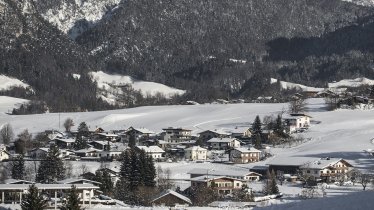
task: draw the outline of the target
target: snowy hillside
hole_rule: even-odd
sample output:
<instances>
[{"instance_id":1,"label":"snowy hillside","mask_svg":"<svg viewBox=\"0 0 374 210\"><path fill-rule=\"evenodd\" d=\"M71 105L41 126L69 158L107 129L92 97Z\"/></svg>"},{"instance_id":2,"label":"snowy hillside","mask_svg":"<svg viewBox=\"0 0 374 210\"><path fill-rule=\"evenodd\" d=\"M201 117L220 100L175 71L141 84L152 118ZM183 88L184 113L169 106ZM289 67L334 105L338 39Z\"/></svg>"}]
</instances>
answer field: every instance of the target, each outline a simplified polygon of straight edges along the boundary
<instances>
[{"instance_id":1,"label":"snowy hillside","mask_svg":"<svg viewBox=\"0 0 374 210\"><path fill-rule=\"evenodd\" d=\"M282 81L280 81L281 88L284 89L293 89L295 88L299 90L306 91L322 91L324 88L309 87L307 86L295 83L288 82ZM278 80L273 78L271 78L271 84L277 83Z\"/></svg>"},{"instance_id":2,"label":"snowy hillside","mask_svg":"<svg viewBox=\"0 0 374 210\"><path fill-rule=\"evenodd\" d=\"M126 85L130 85L134 90L142 91L141 92L144 96L149 95L154 96L158 93L162 93L165 97L169 98L174 95L181 95L185 93L185 91L170 87L159 83L142 81L134 80L130 76L126 76L115 74L108 74L104 72L101 71L97 72L90 72L94 80L96 80L99 89L100 89L106 92L100 96L109 103L114 104L118 95L122 93L121 87Z\"/></svg>"},{"instance_id":3,"label":"snowy hillside","mask_svg":"<svg viewBox=\"0 0 374 210\"><path fill-rule=\"evenodd\" d=\"M358 87L362 85L374 85L374 80L371 80L363 77L361 78L351 79L347 79L339 81L338 82L328 83L328 87L330 88L345 87Z\"/></svg>"},{"instance_id":4,"label":"snowy hillside","mask_svg":"<svg viewBox=\"0 0 374 210\"><path fill-rule=\"evenodd\" d=\"M105 14L113 9L121 0L76 0L73 2L62 1L57 9L50 9L42 15L45 19L58 27L62 31L67 34L74 39L85 30L84 27L90 27L98 21L102 19ZM76 25L78 27L74 27L77 21L84 22L89 25Z\"/></svg>"},{"instance_id":5,"label":"snowy hillside","mask_svg":"<svg viewBox=\"0 0 374 210\"><path fill-rule=\"evenodd\" d=\"M341 1L351 2L359 5L368 6L374 6L374 0L343 0Z\"/></svg>"},{"instance_id":6,"label":"snowy hillside","mask_svg":"<svg viewBox=\"0 0 374 210\"><path fill-rule=\"evenodd\" d=\"M4 114L5 113L11 112L13 108L15 108L19 106L20 104L28 102L28 100L24 99L17 98L5 96L0 96L0 116ZM3 122L0 122L0 127L2 123Z\"/></svg>"},{"instance_id":7,"label":"snowy hillside","mask_svg":"<svg viewBox=\"0 0 374 210\"><path fill-rule=\"evenodd\" d=\"M30 86L29 85L25 83L18 79L10 77L4 75L0 75L0 90L8 90L13 87L18 86L26 88Z\"/></svg>"}]
</instances>

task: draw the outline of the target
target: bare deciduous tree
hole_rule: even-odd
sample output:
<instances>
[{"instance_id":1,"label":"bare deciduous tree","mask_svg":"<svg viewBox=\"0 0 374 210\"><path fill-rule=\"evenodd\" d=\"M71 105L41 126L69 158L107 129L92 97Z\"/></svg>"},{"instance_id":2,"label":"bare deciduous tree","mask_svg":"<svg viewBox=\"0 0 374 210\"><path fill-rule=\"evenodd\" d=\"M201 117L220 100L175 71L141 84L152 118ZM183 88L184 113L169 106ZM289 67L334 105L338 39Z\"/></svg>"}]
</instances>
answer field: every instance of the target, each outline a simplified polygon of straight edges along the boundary
<instances>
[{"instance_id":1,"label":"bare deciduous tree","mask_svg":"<svg viewBox=\"0 0 374 210\"><path fill-rule=\"evenodd\" d=\"M306 103L305 105L305 100L302 98L296 97L298 98L292 98L289 103L289 112L292 113L300 113L304 111L305 107Z\"/></svg>"},{"instance_id":2,"label":"bare deciduous tree","mask_svg":"<svg viewBox=\"0 0 374 210\"><path fill-rule=\"evenodd\" d=\"M73 121L71 118L67 118L64 123L63 125L64 125L66 131L70 131L72 126L74 126L74 122Z\"/></svg>"},{"instance_id":3,"label":"bare deciduous tree","mask_svg":"<svg viewBox=\"0 0 374 210\"><path fill-rule=\"evenodd\" d=\"M7 145L8 144L12 141L13 141L14 135L13 130L10 124L8 123L4 125L3 125L0 131L0 142L2 142L2 143Z\"/></svg>"},{"instance_id":4,"label":"bare deciduous tree","mask_svg":"<svg viewBox=\"0 0 374 210\"><path fill-rule=\"evenodd\" d=\"M156 170L157 172L157 179L158 187L161 191L164 190L170 189L174 187L174 185L171 181L170 179L171 175L171 170L168 168L165 170L162 169L161 166L158 166Z\"/></svg>"},{"instance_id":5,"label":"bare deciduous tree","mask_svg":"<svg viewBox=\"0 0 374 210\"><path fill-rule=\"evenodd\" d=\"M372 178L372 175L371 174L361 173L360 172L359 178L359 182L362 186L364 191L365 189L366 191L367 184L371 182Z\"/></svg>"}]
</instances>

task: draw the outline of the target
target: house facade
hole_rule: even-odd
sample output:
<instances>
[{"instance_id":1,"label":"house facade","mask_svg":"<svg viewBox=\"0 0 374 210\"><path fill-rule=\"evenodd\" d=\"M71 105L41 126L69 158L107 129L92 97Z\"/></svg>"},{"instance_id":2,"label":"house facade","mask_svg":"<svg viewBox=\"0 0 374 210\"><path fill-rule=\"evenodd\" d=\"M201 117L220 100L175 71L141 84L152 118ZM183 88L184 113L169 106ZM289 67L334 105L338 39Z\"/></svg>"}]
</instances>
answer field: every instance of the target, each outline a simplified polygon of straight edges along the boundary
<instances>
[{"instance_id":1,"label":"house facade","mask_svg":"<svg viewBox=\"0 0 374 210\"><path fill-rule=\"evenodd\" d=\"M142 150L146 151L145 152L148 156L152 156L153 159L158 160L163 158L163 154L166 152L164 150L157 146L148 146L150 147L144 146L137 146L137 149Z\"/></svg>"},{"instance_id":2,"label":"house facade","mask_svg":"<svg viewBox=\"0 0 374 210\"><path fill-rule=\"evenodd\" d=\"M7 151L6 148L6 146L4 145L0 145L0 161L7 160L9 159L10 155Z\"/></svg>"},{"instance_id":3,"label":"house facade","mask_svg":"<svg viewBox=\"0 0 374 210\"><path fill-rule=\"evenodd\" d=\"M233 191L242 189L243 181L239 179L223 176L218 176L204 175L206 176L201 176L189 179L191 180L191 186L194 187L211 187L219 193L222 194L231 194Z\"/></svg>"},{"instance_id":4,"label":"house facade","mask_svg":"<svg viewBox=\"0 0 374 210\"><path fill-rule=\"evenodd\" d=\"M227 150L233 148L239 148L240 146L240 142L238 139L234 138L213 138L209 140L207 142L212 149L217 150Z\"/></svg>"},{"instance_id":5,"label":"house facade","mask_svg":"<svg viewBox=\"0 0 374 210\"><path fill-rule=\"evenodd\" d=\"M122 142L129 142L130 136L134 136L135 137L136 145L143 146L145 145L145 142L151 138L151 136L155 135L155 132L152 131L145 128L141 128L129 127L124 133L120 135L121 137Z\"/></svg>"},{"instance_id":6,"label":"house facade","mask_svg":"<svg viewBox=\"0 0 374 210\"><path fill-rule=\"evenodd\" d=\"M206 130L197 134L199 134L199 139L203 141L204 143L209 140L213 138L228 138L230 135L231 134L224 131L216 130Z\"/></svg>"},{"instance_id":7,"label":"house facade","mask_svg":"<svg viewBox=\"0 0 374 210\"><path fill-rule=\"evenodd\" d=\"M285 123L287 132L292 133L303 128L308 128L310 125L310 121L311 117L307 115L303 114L290 114L290 115L283 118Z\"/></svg>"},{"instance_id":8,"label":"house facade","mask_svg":"<svg viewBox=\"0 0 374 210\"><path fill-rule=\"evenodd\" d=\"M331 158L321 158L321 159L306 163L306 164L300 167L301 171L302 169L302 174L305 175L310 176L317 180L332 181L336 179L336 177L342 174L346 174L348 172L353 169L353 165L350 164L350 163L343 159Z\"/></svg>"},{"instance_id":9,"label":"house facade","mask_svg":"<svg viewBox=\"0 0 374 210\"><path fill-rule=\"evenodd\" d=\"M185 159L196 161L197 160L206 160L207 158L207 149L203 148L199 146L192 146L194 147L190 147L186 149L185 150Z\"/></svg>"},{"instance_id":10,"label":"house facade","mask_svg":"<svg viewBox=\"0 0 374 210\"><path fill-rule=\"evenodd\" d=\"M213 169L199 168L195 168L190 171L186 174L190 174L190 178L193 178L201 176L207 176L211 175L218 176L222 176L234 178L246 181L258 181L261 179L262 175L257 173L245 170L224 170L216 169L218 170Z\"/></svg>"},{"instance_id":11,"label":"house facade","mask_svg":"<svg viewBox=\"0 0 374 210\"><path fill-rule=\"evenodd\" d=\"M254 148L249 148L251 149L245 148L236 148L230 151L230 161L234 162L235 163L245 163L256 162L260 161L260 159L261 151Z\"/></svg>"},{"instance_id":12,"label":"house facade","mask_svg":"<svg viewBox=\"0 0 374 210\"><path fill-rule=\"evenodd\" d=\"M180 128L176 128L171 127L163 129L164 131L164 141L165 141L171 144L178 144L185 141L191 140L192 136L191 137L191 132L192 130Z\"/></svg>"},{"instance_id":13,"label":"house facade","mask_svg":"<svg viewBox=\"0 0 374 210\"><path fill-rule=\"evenodd\" d=\"M190 199L183 195L172 190L167 190L163 192L158 196L151 201L152 205L159 206L169 206L173 207L177 205L177 204L182 205L192 205L192 203Z\"/></svg>"}]
</instances>

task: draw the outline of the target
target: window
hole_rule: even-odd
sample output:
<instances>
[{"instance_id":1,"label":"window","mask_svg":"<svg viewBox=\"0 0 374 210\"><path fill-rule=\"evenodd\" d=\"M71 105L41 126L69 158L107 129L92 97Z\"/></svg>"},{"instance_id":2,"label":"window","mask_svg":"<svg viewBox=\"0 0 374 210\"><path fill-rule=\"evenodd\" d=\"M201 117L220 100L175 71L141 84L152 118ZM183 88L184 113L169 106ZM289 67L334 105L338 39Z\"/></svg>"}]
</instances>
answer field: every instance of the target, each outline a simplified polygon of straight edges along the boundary
<instances>
[{"instance_id":1,"label":"window","mask_svg":"<svg viewBox=\"0 0 374 210\"><path fill-rule=\"evenodd\" d=\"M236 183L236 186L239 187L241 185L238 183Z\"/></svg>"}]
</instances>

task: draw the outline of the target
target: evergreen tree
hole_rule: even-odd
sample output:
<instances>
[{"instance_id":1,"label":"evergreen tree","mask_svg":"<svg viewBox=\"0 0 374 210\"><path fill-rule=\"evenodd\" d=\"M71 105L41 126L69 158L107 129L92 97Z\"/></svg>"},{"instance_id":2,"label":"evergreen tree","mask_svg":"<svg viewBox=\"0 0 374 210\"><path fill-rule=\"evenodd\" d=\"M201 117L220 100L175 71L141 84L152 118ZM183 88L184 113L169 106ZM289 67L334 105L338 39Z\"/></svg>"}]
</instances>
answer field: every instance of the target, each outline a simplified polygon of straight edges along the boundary
<instances>
[{"instance_id":1,"label":"evergreen tree","mask_svg":"<svg viewBox=\"0 0 374 210\"><path fill-rule=\"evenodd\" d=\"M18 155L14 161L13 160L11 167L12 165L11 172L11 177L14 179L24 179L25 172L25 168L24 159L23 155Z\"/></svg>"},{"instance_id":2,"label":"evergreen tree","mask_svg":"<svg viewBox=\"0 0 374 210\"><path fill-rule=\"evenodd\" d=\"M42 195L38 193L38 188L34 185L36 184L33 184L29 187L28 192L24 197L22 201L21 206L22 210L37 210L44 209L47 205L47 201L43 199Z\"/></svg>"},{"instance_id":3,"label":"evergreen tree","mask_svg":"<svg viewBox=\"0 0 374 210\"><path fill-rule=\"evenodd\" d=\"M113 190L113 183L111 179L110 174L106 171L105 170L102 174L101 178L101 182L100 189L105 195L111 195Z\"/></svg>"},{"instance_id":4,"label":"evergreen tree","mask_svg":"<svg viewBox=\"0 0 374 210\"><path fill-rule=\"evenodd\" d=\"M262 145L261 136L257 134L256 136L255 134L255 143L254 147L257 149L261 149L262 147Z\"/></svg>"},{"instance_id":5,"label":"evergreen tree","mask_svg":"<svg viewBox=\"0 0 374 210\"><path fill-rule=\"evenodd\" d=\"M134 134L132 132L129 137L129 142L128 146L131 148L135 148L136 144L136 139Z\"/></svg>"},{"instance_id":6,"label":"evergreen tree","mask_svg":"<svg viewBox=\"0 0 374 210\"><path fill-rule=\"evenodd\" d=\"M64 210L80 210L80 200L78 192L75 186L73 184L71 188L72 189L70 189L66 199L66 202L61 209Z\"/></svg>"},{"instance_id":7,"label":"evergreen tree","mask_svg":"<svg viewBox=\"0 0 374 210\"><path fill-rule=\"evenodd\" d=\"M85 122L81 122L78 127L78 135L85 136L87 137L89 134L89 129Z\"/></svg>"},{"instance_id":8,"label":"evergreen tree","mask_svg":"<svg viewBox=\"0 0 374 210\"><path fill-rule=\"evenodd\" d=\"M283 137L285 135L284 132L284 128L281 116L279 115L278 115L275 123L274 128L273 130L275 134L281 137Z\"/></svg>"},{"instance_id":9,"label":"evergreen tree","mask_svg":"<svg viewBox=\"0 0 374 210\"><path fill-rule=\"evenodd\" d=\"M277 185L276 178L276 176L274 170L273 170L271 174L271 179L269 188L270 194L277 194L279 193L279 189Z\"/></svg>"},{"instance_id":10,"label":"evergreen tree","mask_svg":"<svg viewBox=\"0 0 374 210\"><path fill-rule=\"evenodd\" d=\"M74 143L74 145L73 145L75 150L79 150L87 148L88 146L87 140L81 135L78 133L76 140Z\"/></svg>"},{"instance_id":11,"label":"evergreen tree","mask_svg":"<svg viewBox=\"0 0 374 210\"><path fill-rule=\"evenodd\" d=\"M145 186L151 187L155 187L156 185L156 180L155 182L156 174L156 170L152 156L148 155L146 155L146 162L145 179Z\"/></svg>"},{"instance_id":12,"label":"evergreen tree","mask_svg":"<svg viewBox=\"0 0 374 210\"><path fill-rule=\"evenodd\" d=\"M64 179L65 175L65 169L64 164L62 160L59 156L60 154L59 149L55 146L51 146L45 159L41 161L38 170L36 177L36 182L45 183L54 183L58 180L60 180Z\"/></svg>"},{"instance_id":13,"label":"evergreen tree","mask_svg":"<svg viewBox=\"0 0 374 210\"><path fill-rule=\"evenodd\" d=\"M252 125L252 131L254 135L262 135L262 124L259 116L257 115Z\"/></svg>"}]
</instances>

